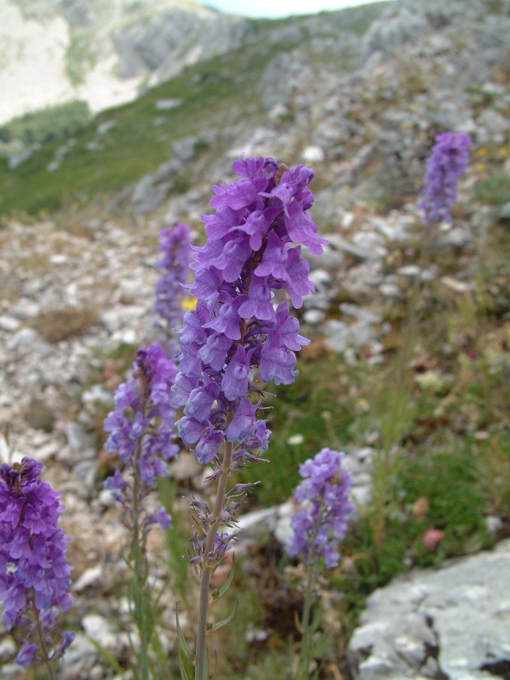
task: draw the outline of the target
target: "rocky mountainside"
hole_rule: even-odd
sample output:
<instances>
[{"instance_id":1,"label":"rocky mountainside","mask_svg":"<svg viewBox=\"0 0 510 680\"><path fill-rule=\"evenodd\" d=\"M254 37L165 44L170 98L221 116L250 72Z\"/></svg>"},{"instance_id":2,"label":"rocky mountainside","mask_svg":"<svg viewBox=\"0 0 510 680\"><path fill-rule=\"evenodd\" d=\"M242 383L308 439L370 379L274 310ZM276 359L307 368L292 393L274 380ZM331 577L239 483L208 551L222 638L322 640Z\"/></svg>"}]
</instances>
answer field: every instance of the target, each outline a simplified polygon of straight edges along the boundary
<instances>
[{"instance_id":1,"label":"rocky mountainside","mask_svg":"<svg viewBox=\"0 0 510 680\"><path fill-rule=\"evenodd\" d=\"M283 108L272 110L300 72L303 85L315 74L320 74L318 82L325 83L359 64L362 53L361 37L386 5L381 3L338 12L307 17L292 17L287 20L246 22L247 29L241 46L224 54L188 67L178 76L152 89L128 106L99 115L84 129L82 120L80 134L66 132L65 119L61 129L55 128L58 112L41 114L31 122L18 121L12 133L8 125L0 130L0 138L9 144L0 145L0 154L9 159L7 168L0 160L0 209L5 212L15 208L31 212L58 205L63 196L110 194L117 192L169 159L173 144L184 137L203 137L199 147L212 153L200 155L209 163L243 131L259 127L270 112L276 123L288 117ZM124 63L139 72L142 61L126 47ZM145 34L138 24L138 29L127 30L119 45ZM153 49L160 45L160 57L152 59L153 66L165 51L165 41L159 42L152 36L148 41ZM228 48L228 43L211 41L211 50ZM164 24L158 21L154 25L148 22L146 31L161 30ZM32 128L37 125L48 133L40 137ZM155 69L155 77L166 68L164 61ZM214 32L207 32L208 40L213 38ZM215 14L220 26L223 19ZM90 92L100 92L95 86Z\"/></svg>"},{"instance_id":2,"label":"rocky mountainside","mask_svg":"<svg viewBox=\"0 0 510 680\"><path fill-rule=\"evenodd\" d=\"M266 505L283 501L291 494L295 464L328 443L346 449L357 501L365 508L374 502L371 478L391 420L401 469L393 471L381 508L389 510L382 550L355 532L345 547L345 562L323 589L324 616L338 643L323 675L332 680L342 671L360 678L484 677L507 672L508 606L491 590L508 564L508 548L445 568L437 577L413 568L439 565L445 558L479 551L510 532L509 414L510 328L510 271L508 267L510 204L510 4L505 0L404 0L400 2L268 24L233 22L240 47L191 66L124 107L101 112L87 128L70 137L26 148L25 158L0 164L1 247L0 278L0 420L17 455L30 455L46 463L46 478L64 493L64 530L75 537L69 547L77 606L73 622L78 634L61 673L66 680L102 679L112 675L86 635L101 641L123 664L128 654L126 604L118 595L124 572L119 546L126 535L117 508L101 483L113 464L103 451L102 421L138 347L158 337L152 314L158 228L181 218L194 226L198 240L204 238L200 213L208 212L211 184L232 179L231 163L240 153L273 155L289 165L304 161L316 170L314 217L330 244L321 258L310 256L311 276L318 290L299 313L304 333L314 340L303 354L296 391L279 390L272 414L271 468L256 498ZM453 221L425 238L417 201L434 134L445 129L469 131L473 139L468 171L461 181ZM242 623L230 630L232 665L225 676L253 680L271 676L248 665L258 644L273 663L271 640L279 639L274 604L257 595L265 609L254 629ZM182 493L208 493L193 457L183 452L172 471ZM401 395L390 371L404 346L410 299L419 320L411 356L405 355ZM406 570L409 577L374 595L346 654L346 630L361 608L360 599ZM27 13L65 7L75 26L87 29L75 3L18 4ZM125 72L141 79L145 56L130 46ZM173 599L165 595L169 613L163 624L166 636L174 636ZM2 629L1 661L12 658L13 639ZM138 45L135 30L126 28L117 44ZM424 547L423 534L432 528L439 543L431 549ZM162 537L154 536L150 549L157 556L164 552ZM466 623L475 608L477 630L470 636ZM14 677L16 668L5 662L3 672ZM386 625L397 601L397 618ZM467 587L452 588L464 577ZM163 580L155 565L155 583Z\"/></svg>"},{"instance_id":3,"label":"rocky mountainside","mask_svg":"<svg viewBox=\"0 0 510 680\"><path fill-rule=\"evenodd\" d=\"M0 123L28 111L75 99L87 100L92 112L131 100L143 89L176 75L185 66L230 50L241 45L249 30L249 22L243 18L223 14L188 0L147 0L143 2L106 0L99 2L95 0L4 0L0 6L0 89L10 94L0 102Z\"/></svg>"},{"instance_id":4,"label":"rocky mountainside","mask_svg":"<svg viewBox=\"0 0 510 680\"><path fill-rule=\"evenodd\" d=\"M0 102L0 123L26 112L77 99L86 101L93 113L132 100L141 92L178 74L185 67L259 40L261 31L270 31L272 43L296 38L296 21L258 21L219 12L190 0L146 0L142 3L124 0L5 0L0 4L0 89L10 94ZM299 25L307 27L307 34L330 32L339 27L337 20L328 26L329 18L298 19ZM348 21L349 12L343 12L343 21Z\"/></svg>"},{"instance_id":5,"label":"rocky mountainside","mask_svg":"<svg viewBox=\"0 0 510 680\"><path fill-rule=\"evenodd\" d=\"M240 151L273 153L295 163L304 156L320 168L329 213L345 198L338 190L349 186L360 199L396 201L395 207L419 191L424 160L436 130L451 129L468 131L481 144L503 144L508 130L509 113L507 36L510 23L508 3L485 0L385 3L280 22L252 22L245 33L243 46L207 62L200 62L122 110L102 114L85 131L66 142L46 145L30 157L34 149L24 149L10 161L11 170L0 168L0 207L5 211L14 208L32 212L60 204L64 195L90 200L99 194L113 195L138 180L133 196L137 211L154 210L171 192L185 192L187 184L197 191L197 177L210 179L227 170L231 158ZM182 138L199 145L199 162L182 162ZM133 51L125 62L127 68L142 68ZM26 160L22 169L15 168L19 159ZM125 29L131 37L140 32Z\"/></svg>"}]
</instances>

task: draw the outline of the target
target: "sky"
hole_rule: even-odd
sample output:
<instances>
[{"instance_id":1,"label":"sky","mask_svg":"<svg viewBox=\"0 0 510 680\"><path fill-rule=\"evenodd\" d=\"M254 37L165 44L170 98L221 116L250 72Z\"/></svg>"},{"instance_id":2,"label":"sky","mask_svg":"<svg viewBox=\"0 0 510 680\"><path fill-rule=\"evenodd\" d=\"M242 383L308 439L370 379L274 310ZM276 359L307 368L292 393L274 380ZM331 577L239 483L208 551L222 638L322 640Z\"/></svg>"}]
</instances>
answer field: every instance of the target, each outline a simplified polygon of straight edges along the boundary
<instances>
[{"instance_id":1,"label":"sky","mask_svg":"<svg viewBox=\"0 0 510 680\"><path fill-rule=\"evenodd\" d=\"M357 6L365 4L369 4L368 0L206 0L206 4L216 8L222 11L254 17L269 17L274 18L287 16L291 14L309 14L324 11L329 11L341 9L347 7Z\"/></svg>"}]
</instances>

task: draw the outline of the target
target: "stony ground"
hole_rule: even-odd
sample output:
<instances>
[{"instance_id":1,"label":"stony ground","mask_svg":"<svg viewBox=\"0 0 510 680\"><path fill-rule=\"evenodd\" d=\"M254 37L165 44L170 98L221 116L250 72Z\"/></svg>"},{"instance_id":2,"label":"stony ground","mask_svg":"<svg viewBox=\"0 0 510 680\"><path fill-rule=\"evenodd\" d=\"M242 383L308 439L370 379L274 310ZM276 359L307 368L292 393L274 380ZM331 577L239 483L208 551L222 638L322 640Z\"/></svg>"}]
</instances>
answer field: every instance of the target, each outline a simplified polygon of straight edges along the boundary
<instances>
[{"instance_id":1,"label":"stony ground","mask_svg":"<svg viewBox=\"0 0 510 680\"><path fill-rule=\"evenodd\" d=\"M46 463L45 479L61 491L66 509L61 526L73 537L69 551L78 606L73 617L84 632L67 657L63 678L103 678L104 668L84 634L106 640L120 659L127 645L125 635L112 628L112 622L126 614L115 595L125 569L120 553L127 535L109 493L102 490L101 480L113 464L101 450L101 421L111 407L113 392L125 373L135 348L157 337L152 311L157 255L156 251L158 222L139 216L131 220L78 217L62 223L50 220L28 224L12 220L1 234L6 288L0 319L2 379L1 416L15 459L26 454ZM336 231L326 234L330 242L323 257L311 259L311 277L317 285L317 296L307 298L302 318L317 343L322 336L327 347L355 363L363 355L374 366L385 362L386 340L395 329L384 313L388 302L402 303L417 278L434 282L450 296L461 296L474 289L473 274L477 250L493 215L482 208L471 212L470 222L460 219L437 235L435 248L442 252L455 251L460 266L443 269L435 262L426 267L405 263L422 226L413 203L384 217L366 213L363 203L343 211ZM364 503L369 496L371 462L376 450L366 447L349 451L349 466L355 474L355 498ZM174 471L182 486L201 489L203 474L189 457L184 455ZM285 511L281 511L282 518L267 525L281 538L285 536ZM155 531L152 545L157 556L163 548L163 538ZM350 300L337 305L340 292ZM12 649L4 639L4 655ZM466 194L462 191L460 197L462 207ZM162 568L155 562L155 575ZM167 603L171 612L172 598Z\"/></svg>"}]
</instances>

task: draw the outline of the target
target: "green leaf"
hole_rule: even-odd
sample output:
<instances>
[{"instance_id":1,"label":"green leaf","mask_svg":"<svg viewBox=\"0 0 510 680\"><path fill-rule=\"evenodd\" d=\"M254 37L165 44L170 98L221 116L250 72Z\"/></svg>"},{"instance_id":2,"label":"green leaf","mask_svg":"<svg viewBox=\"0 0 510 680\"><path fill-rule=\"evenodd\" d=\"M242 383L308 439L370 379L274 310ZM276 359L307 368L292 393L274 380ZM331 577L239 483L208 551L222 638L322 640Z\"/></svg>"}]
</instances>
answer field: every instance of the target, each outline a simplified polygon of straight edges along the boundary
<instances>
[{"instance_id":1,"label":"green leaf","mask_svg":"<svg viewBox=\"0 0 510 680\"><path fill-rule=\"evenodd\" d=\"M214 658L215 662L213 674L211 678L211 680L213 680L215 679L218 668L218 656L217 651L218 650L214 649Z\"/></svg>"},{"instance_id":2,"label":"green leaf","mask_svg":"<svg viewBox=\"0 0 510 680\"><path fill-rule=\"evenodd\" d=\"M179 664L181 676L181 680L193 680L194 674L192 660L192 655L185 639L180 625L178 613L178 606L181 602L177 602L176 609L176 625L178 637Z\"/></svg>"},{"instance_id":3,"label":"green leaf","mask_svg":"<svg viewBox=\"0 0 510 680\"><path fill-rule=\"evenodd\" d=\"M178 613L178 606L181 602L177 602L176 607L176 626L178 635L179 647L179 652L183 652L187 659L191 659L191 653L185 639L180 625Z\"/></svg>"},{"instance_id":4,"label":"green leaf","mask_svg":"<svg viewBox=\"0 0 510 680\"><path fill-rule=\"evenodd\" d=\"M87 636L87 638L109 665L119 674L123 676L126 670L122 668L117 660L111 652L106 648L94 639Z\"/></svg>"},{"instance_id":5,"label":"green leaf","mask_svg":"<svg viewBox=\"0 0 510 680\"><path fill-rule=\"evenodd\" d=\"M150 641L151 646L154 651L156 656L157 662L161 668L163 668L167 659L167 654L166 654L158 634L155 630ZM161 676L161 673L158 674Z\"/></svg>"},{"instance_id":6,"label":"green leaf","mask_svg":"<svg viewBox=\"0 0 510 680\"><path fill-rule=\"evenodd\" d=\"M223 627L232 621L237 611L239 603L239 601L236 601L236 604L234 610L230 616L223 620L212 625L210 630L215 631Z\"/></svg>"},{"instance_id":7,"label":"green leaf","mask_svg":"<svg viewBox=\"0 0 510 680\"><path fill-rule=\"evenodd\" d=\"M179 645L179 663L181 678L181 680L193 680L193 668L190 659L186 657Z\"/></svg>"},{"instance_id":8,"label":"green leaf","mask_svg":"<svg viewBox=\"0 0 510 680\"><path fill-rule=\"evenodd\" d=\"M320 657L325 652L329 645L331 641L331 637L329 632L325 632L320 638L311 648L311 657Z\"/></svg>"},{"instance_id":9,"label":"green leaf","mask_svg":"<svg viewBox=\"0 0 510 680\"><path fill-rule=\"evenodd\" d=\"M322 608L318 607L314 610L312 621L309 629L310 633L314 633L318 628L320 624L322 613L321 609Z\"/></svg>"},{"instance_id":10,"label":"green leaf","mask_svg":"<svg viewBox=\"0 0 510 680\"><path fill-rule=\"evenodd\" d=\"M219 599L224 596L227 591L232 583L234 577L235 559L235 552L232 557L232 561L231 570L227 580L224 585L223 585L219 591L218 599Z\"/></svg>"},{"instance_id":11,"label":"green leaf","mask_svg":"<svg viewBox=\"0 0 510 680\"><path fill-rule=\"evenodd\" d=\"M293 613L294 620L294 624L297 630L298 630L302 635L303 631L302 623L296 610L294 610Z\"/></svg>"}]
</instances>

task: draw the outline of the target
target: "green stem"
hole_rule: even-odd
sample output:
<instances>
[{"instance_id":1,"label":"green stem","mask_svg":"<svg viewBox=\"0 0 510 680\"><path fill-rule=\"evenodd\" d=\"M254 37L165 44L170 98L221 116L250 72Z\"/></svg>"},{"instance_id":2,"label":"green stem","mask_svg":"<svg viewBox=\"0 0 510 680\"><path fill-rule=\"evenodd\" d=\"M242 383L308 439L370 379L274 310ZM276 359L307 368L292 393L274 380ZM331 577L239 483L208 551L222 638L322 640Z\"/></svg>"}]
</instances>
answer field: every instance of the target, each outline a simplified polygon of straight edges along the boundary
<instances>
[{"instance_id":1,"label":"green stem","mask_svg":"<svg viewBox=\"0 0 510 680\"><path fill-rule=\"evenodd\" d=\"M372 474L372 511L369 521L378 557L380 558L386 534L388 511L387 504L394 461L393 450L399 444L406 427L406 411L411 397L410 378L410 366L417 343L418 326L420 315L418 306L423 294L424 286L420 275L416 275L407 299L407 313L405 321L402 325L402 345L394 367L386 380L384 404L384 410L381 416L381 446L376 457ZM425 237L421 257L418 264L420 271L424 271L430 262L431 234L429 230Z\"/></svg>"},{"instance_id":2,"label":"green stem","mask_svg":"<svg viewBox=\"0 0 510 680\"><path fill-rule=\"evenodd\" d=\"M32 598L31 603L33 611L37 634L39 639L39 645L43 661L47 669L50 680L56 680L56 676L52 665L50 661L48 651L45 640L40 621L39 616L38 610L36 609L34 600Z\"/></svg>"},{"instance_id":3,"label":"green stem","mask_svg":"<svg viewBox=\"0 0 510 680\"><path fill-rule=\"evenodd\" d=\"M308 669L310 661L310 619L312 603L312 594L315 571L315 563L309 566L307 583L305 592L303 613L302 618L302 633L301 650L296 680L305 680L308 676Z\"/></svg>"},{"instance_id":4,"label":"green stem","mask_svg":"<svg viewBox=\"0 0 510 680\"><path fill-rule=\"evenodd\" d=\"M201 575L196 648L195 680L208 680L204 678L206 663L206 630L209 594L209 586L212 569L207 565L208 557L213 548L219 520L221 515L225 498L227 482L233 455L233 444L225 441L225 450L221 470L221 474L219 478L212 519L207 532L204 548L204 552Z\"/></svg>"},{"instance_id":5,"label":"green stem","mask_svg":"<svg viewBox=\"0 0 510 680\"><path fill-rule=\"evenodd\" d=\"M147 629L145 613L145 579L142 550L140 544L140 527L138 507L139 473L139 459L141 451L141 446L139 441L134 458L133 493L132 512L133 532L132 547L132 559L134 560L133 577L133 583L134 591L133 595L134 605L134 616L140 637L140 657L142 676L142 680L150 680L148 652L149 640L150 635Z\"/></svg>"}]
</instances>

